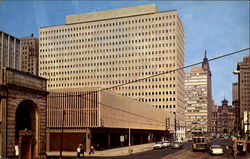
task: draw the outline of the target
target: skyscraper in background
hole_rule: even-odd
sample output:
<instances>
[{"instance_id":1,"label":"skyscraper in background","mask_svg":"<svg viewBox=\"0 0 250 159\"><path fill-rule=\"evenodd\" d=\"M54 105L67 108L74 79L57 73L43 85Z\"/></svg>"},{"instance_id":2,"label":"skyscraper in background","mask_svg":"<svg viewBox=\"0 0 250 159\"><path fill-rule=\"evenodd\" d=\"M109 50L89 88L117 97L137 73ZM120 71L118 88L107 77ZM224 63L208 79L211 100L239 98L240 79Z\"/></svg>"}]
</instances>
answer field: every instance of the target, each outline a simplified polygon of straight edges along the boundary
<instances>
[{"instance_id":1,"label":"skyscraper in background","mask_svg":"<svg viewBox=\"0 0 250 159\"><path fill-rule=\"evenodd\" d=\"M20 70L20 40L17 38L13 36L2 31L0 31L0 51L1 49L0 56L0 67L10 67L15 69Z\"/></svg>"},{"instance_id":2,"label":"skyscraper in background","mask_svg":"<svg viewBox=\"0 0 250 159\"><path fill-rule=\"evenodd\" d=\"M211 125L212 123L212 113L214 105L212 97L212 90L211 73L209 65L208 60L205 52L205 57L204 57L202 66L195 66L191 67L191 72L186 72L185 87L185 96L186 94L185 100L187 105L186 108L186 134L189 139L192 135L192 133L196 133L201 132L207 133L211 131L212 127Z\"/></svg>"},{"instance_id":3,"label":"skyscraper in background","mask_svg":"<svg viewBox=\"0 0 250 159\"><path fill-rule=\"evenodd\" d=\"M33 33L31 36L22 38L20 39L21 43L21 70L25 72L29 72L29 73L34 75L38 75L38 67L39 49L39 44L38 39L33 37Z\"/></svg>"},{"instance_id":4,"label":"skyscraper in background","mask_svg":"<svg viewBox=\"0 0 250 159\"><path fill-rule=\"evenodd\" d=\"M235 116L235 132L239 132L237 131L240 130L240 112L239 97L239 91L238 82L234 82L233 84L232 82L232 105L234 106Z\"/></svg>"},{"instance_id":5,"label":"skyscraper in background","mask_svg":"<svg viewBox=\"0 0 250 159\"><path fill-rule=\"evenodd\" d=\"M250 56L245 56L242 62L238 62L236 71L234 71L234 75L235 73L238 77L238 100L236 104L237 104L237 121L238 125L237 127L240 132L241 136L243 133L243 129L246 134L247 132L250 139L250 129L249 125L250 119L249 115L250 113ZM244 115L244 119L243 117Z\"/></svg>"},{"instance_id":6,"label":"skyscraper in background","mask_svg":"<svg viewBox=\"0 0 250 159\"><path fill-rule=\"evenodd\" d=\"M248 56L247 56L243 58L243 61L238 63L237 66L237 70L239 73L239 80L238 82L239 94L240 110L241 118L244 111L250 111L250 57Z\"/></svg>"}]
</instances>

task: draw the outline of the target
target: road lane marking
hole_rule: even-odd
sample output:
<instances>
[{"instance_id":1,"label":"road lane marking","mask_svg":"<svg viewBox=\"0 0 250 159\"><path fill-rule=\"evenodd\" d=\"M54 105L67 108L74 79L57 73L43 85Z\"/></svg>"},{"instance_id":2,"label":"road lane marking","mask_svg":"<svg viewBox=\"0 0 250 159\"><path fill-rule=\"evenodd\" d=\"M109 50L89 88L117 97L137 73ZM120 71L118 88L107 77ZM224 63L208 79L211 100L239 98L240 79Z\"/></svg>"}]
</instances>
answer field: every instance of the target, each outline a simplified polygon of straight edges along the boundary
<instances>
[{"instance_id":1,"label":"road lane marking","mask_svg":"<svg viewBox=\"0 0 250 159\"><path fill-rule=\"evenodd\" d=\"M186 146L188 147L181 149L183 150L177 151L175 152L165 156L160 159L168 159L168 158L173 156L174 157L175 155L175 159L176 158L175 154L176 156L178 153L178 157L179 157L187 152L190 152L185 150L191 150L191 144L190 146ZM172 157L171 159L173 159Z\"/></svg>"},{"instance_id":2,"label":"road lane marking","mask_svg":"<svg viewBox=\"0 0 250 159\"><path fill-rule=\"evenodd\" d=\"M173 158L174 159L178 158L183 155L184 155L186 151L183 153L182 153L179 155Z\"/></svg>"}]
</instances>

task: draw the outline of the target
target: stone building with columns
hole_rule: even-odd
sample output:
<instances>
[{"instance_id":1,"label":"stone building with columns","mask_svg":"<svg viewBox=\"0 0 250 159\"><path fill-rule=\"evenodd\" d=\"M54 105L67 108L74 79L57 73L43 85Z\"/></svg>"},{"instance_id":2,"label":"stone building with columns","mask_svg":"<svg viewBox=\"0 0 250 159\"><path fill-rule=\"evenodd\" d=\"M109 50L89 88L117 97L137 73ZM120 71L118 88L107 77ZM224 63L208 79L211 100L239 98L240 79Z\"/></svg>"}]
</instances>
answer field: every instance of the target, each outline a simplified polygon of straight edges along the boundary
<instances>
[{"instance_id":1,"label":"stone building with columns","mask_svg":"<svg viewBox=\"0 0 250 159\"><path fill-rule=\"evenodd\" d=\"M46 83L46 79L13 69L4 67L0 69L0 158L11 158L15 157L17 150L20 158L45 158L46 154L46 104L47 98Z\"/></svg>"}]
</instances>

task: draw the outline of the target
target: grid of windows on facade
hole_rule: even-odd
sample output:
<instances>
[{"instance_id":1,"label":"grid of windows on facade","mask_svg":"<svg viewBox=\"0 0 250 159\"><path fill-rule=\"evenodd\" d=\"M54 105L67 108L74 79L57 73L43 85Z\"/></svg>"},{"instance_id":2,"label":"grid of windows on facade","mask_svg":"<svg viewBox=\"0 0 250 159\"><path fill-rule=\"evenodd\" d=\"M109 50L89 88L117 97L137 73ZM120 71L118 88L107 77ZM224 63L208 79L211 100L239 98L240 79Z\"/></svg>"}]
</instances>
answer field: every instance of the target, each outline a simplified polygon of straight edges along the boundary
<instances>
[{"instance_id":1,"label":"grid of windows on facade","mask_svg":"<svg viewBox=\"0 0 250 159\"><path fill-rule=\"evenodd\" d=\"M158 56L170 53L175 53L175 49L171 49L169 50L142 52L138 52L127 54L119 53L121 54L106 55L100 54L96 56L83 57L53 60L47 60L49 61L44 60L40 62L40 65L44 64L61 63L73 62L88 61L81 65L68 65L45 67L40 67L40 70L54 69L67 68L99 66L114 65L136 63L142 63L146 62L146 63L169 60L175 60L175 56L174 54L168 57L164 56ZM129 50L137 49L137 47L130 47L120 48L121 42L113 42L97 43L89 45L88 44L84 45L80 45L72 46L65 47L65 49L79 49L83 48L83 51L75 52L59 52L52 54L46 54L47 52L56 51L60 51L64 49L64 47L55 48L54 46L63 45L66 43L79 43L93 41L93 39L99 40L100 37L93 38L93 37L82 40L66 40L65 43L62 41L49 43L42 43L42 36L40 39L41 41L40 46L48 45L53 47L50 49L40 49L40 53L45 52L45 54L40 56L40 58L48 58L67 56L76 56L91 53L89 54L96 53L103 53L111 51L117 53L118 50L113 47L115 44L119 45L119 49L122 50L122 49ZM175 63L169 63L167 64L152 65L144 66L126 67L122 67L116 68L116 71L127 70L143 69L152 68L171 67L175 67ZM114 59L118 59L123 58L147 56L147 55L151 56L157 55L157 58L144 58L133 60L124 60L108 62L101 62L93 63L93 60L97 60ZM151 38L147 39L127 40L127 43L132 43L149 42ZM107 69L102 68L104 69L88 70L81 71L84 73L93 71L97 72L106 71L115 71L111 68ZM112 46L112 48L107 49L95 50L84 49L90 47L99 47L108 46ZM152 38L152 41L164 40L168 39L168 36L166 36L166 39L163 37L156 37ZM60 72L63 74L72 73L76 73L71 71L69 72ZM155 44L156 48L159 45L160 48L162 44ZM111 40L113 36L115 40L118 36L112 35ZM144 47L138 46L138 49L144 49ZM135 32L135 37L138 33L138 38L140 33ZM75 36L80 37L81 35L79 32L79 36L77 33ZM150 47L150 45L145 45L145 48ZM109 40L104 37L103 41ZM129 36L133 36L133 33L130 33ZM169 39L171 39L171 36L169 36ZM173 40L175 37L173 35ZM175 43L172 44L175 46ZM92 28L93 27L87 27ZM163 45L164 48L164 44Z\"/></svg>"},{"instance_id":2,"label":"grid of windows on facade","mask_svg":"<svg viewBox=\"0 0 250 159\"><path fill-rule=\"evenodd\" d=\"M241 74L241 78L240 76L241 81L240 81L242 85L241 88L241 95L242 93L241 98L242 102L241 104L244 108L245 106L244 111L250 111L250 73L249 68L241 68L242 73Z\"/></svg>"},{"instance_id":3,"label":"grid of windows on facade","mask_svg":"<svg viewBox=\"0 0 250 159\"><path fill-rule=\"evenodd\" d=\"M22 53L21 68L23 71L30 72L34 74L36 74L35 69L37 69L37 66L34 66L38 63L36 62L38 59L38 45L36 46L35 40L27 38L23 38L25 39L21 39L21 49Z\"/></svg>"},{"instance_id":4,"label":"grid of windows on facade","mask_svg":"<svg viewBox=\"0 0 250 159\"><path fill-rule=\"evenodd\" d=\"M0 32L0 51L1 49L0 58L0 67L10 67L19 70L20 68L20 40L15 37L12 36L8 34L1 31ZM15 58L10 58L13 57Z\"/></svg>"},{"instance_id":5,"label":"grid of windows on facade","mask_svg":"<svg viewBox=\"0 0 250 159\"><path fill-rule=\"evenodd\" d=\"M181 64L183 60L183 51L176 48L184 48L178 44L182 45L183 34L182 25L179 21L176 13L167 15L165 13L155 17L145 16L141 18L136 17L124 18L94 22L87 22L71 25L65 25L41 28L40 33L40 76L49 78L48 88L76 87L83 86L106 86L117 85L123 83L128 83L139 78L158 74L164 71L173 70ZM170 74L156 78L148 79L143 81L144 85L133 86L133 85L114 88L117 91L126 96L143 96L145 102L174 102L168 105L161 104L159 105L153 105L157 108L176 108L176 76L174 71ZM147 92L146 89L158 89L161 91ZM168 95L168 98L158 96L162 95ZM181 57L176 55L181 53ZM133 91L124 91L126 90L135 90Z\"/></svg>"}]
</instances>

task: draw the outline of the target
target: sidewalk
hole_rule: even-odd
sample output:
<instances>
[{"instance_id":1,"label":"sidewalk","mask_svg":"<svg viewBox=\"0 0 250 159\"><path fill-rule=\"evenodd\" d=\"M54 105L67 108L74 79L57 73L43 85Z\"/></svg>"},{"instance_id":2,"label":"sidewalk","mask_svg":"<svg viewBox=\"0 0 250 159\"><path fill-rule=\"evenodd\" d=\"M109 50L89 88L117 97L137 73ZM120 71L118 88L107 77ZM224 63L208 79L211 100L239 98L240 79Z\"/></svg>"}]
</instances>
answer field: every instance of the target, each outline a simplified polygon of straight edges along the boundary
<instances>
[{"instance_id":1,"label":"sidewalk","mask_svg":"<svg viewBox=\"0 0 250 159\"><path fill-rule=\"evenodd\" d=\"M129 155L128 147L120 147L122 148L117 148L111 149L100 151L95 151L94 154L89 155L89 153L87 152L84 153L85 156L124 156ZM132 154L146 151L154 149L153 148L154 143L151 143L147 144L137 145L131 146L132 152L133 150ZM62 152L62 156L76 156L76 152L64 152L66 151ZM59 156L60 153L57 151L50 151L52 152L47 152L47 156Z\"/></svg>"}]
</instances>

